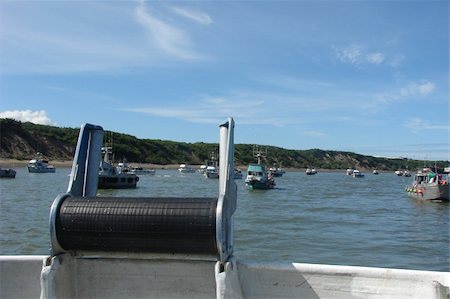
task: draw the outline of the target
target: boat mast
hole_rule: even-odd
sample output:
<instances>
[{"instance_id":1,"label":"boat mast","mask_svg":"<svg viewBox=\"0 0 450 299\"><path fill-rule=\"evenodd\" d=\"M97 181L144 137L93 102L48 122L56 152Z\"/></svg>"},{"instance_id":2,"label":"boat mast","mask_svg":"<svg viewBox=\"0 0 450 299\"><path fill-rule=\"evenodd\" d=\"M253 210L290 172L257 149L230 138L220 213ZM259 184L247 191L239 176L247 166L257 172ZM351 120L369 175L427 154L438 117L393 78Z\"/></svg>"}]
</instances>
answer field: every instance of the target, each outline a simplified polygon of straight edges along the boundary
<instances>
[{"instance_id":1,"label":"boat mast","mask_svg":"<svg viewBox=\"0 0 450 299\"><path fill-rule=\"evenodd\" d=\"M266 153L265 153L261 150L260 149L256 144L254 147L254 155L257 159L257 164L263 165L262 164L262 159L264 159L265 158L267 153L267 149L266 148Z\"/></svg>"}]
</instances>

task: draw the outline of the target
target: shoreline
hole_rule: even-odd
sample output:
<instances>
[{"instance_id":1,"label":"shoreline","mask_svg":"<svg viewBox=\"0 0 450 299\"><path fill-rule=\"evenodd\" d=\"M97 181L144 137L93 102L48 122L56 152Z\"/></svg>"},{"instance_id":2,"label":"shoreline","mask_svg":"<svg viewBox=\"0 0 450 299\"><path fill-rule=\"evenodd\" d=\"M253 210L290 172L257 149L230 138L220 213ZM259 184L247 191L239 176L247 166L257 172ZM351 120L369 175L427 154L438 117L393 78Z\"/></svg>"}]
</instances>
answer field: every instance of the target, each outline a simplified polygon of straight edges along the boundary
<instances>
[{"instance_id":1,"label":"shoreline","mask_svg":"<svg viewBox=\"0 0 450 299\"><path fill-rule=\"evenodd\" d=\"M164 169L178 169L180 164L169 164L165 165L157 164L147 163L127 162L131 166L138 166L147 169L163 170ZM28 165L29 160L18 160L14 159L0 158L0 166L4 168L10 168L23 167ZM72 167L73 160L49 160L49 164L53 165L56 167ZM346 169L323 169L317 168L318 173L323 172L344 172L345 174ZM305 172L306 168L283 168L284 171L289 172ZM239 165L235 167L242 171L246 171L247 165ZM372 172L372 169L367 169L361 168L360 171L365 172ZM391 172L391 170L377 170L381 173ZM201 165L189 165L197 170Z\"/></svg>"}]
</instances>

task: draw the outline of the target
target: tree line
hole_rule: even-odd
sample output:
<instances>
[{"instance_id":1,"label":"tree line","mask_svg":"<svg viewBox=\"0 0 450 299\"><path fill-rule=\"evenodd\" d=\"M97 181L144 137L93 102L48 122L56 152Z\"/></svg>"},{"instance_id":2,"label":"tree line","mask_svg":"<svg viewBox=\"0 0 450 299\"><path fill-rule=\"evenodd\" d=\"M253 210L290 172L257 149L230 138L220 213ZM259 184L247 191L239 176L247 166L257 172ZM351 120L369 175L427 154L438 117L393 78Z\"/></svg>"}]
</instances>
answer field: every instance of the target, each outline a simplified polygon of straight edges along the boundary
<instances>
[{"instance_id":1,"label":"tree line","mask_svg":"<svg viewBox=\"0 0 450 299\"><path fill-rule=\"evenodd\" d=\"M28 122L22 122L10 119L0 119L0 158L6 158L24 160L30 159L37 151L42 152L49 160L72 160L80 128L67 128L45 125L39 125ZM401 158L388 158L368 156L350 152L315 149L303 150L293 150L267 145L257 146L264 151L265 155L264 163L268 166L276 165L286 168L305 168L312 167L326 169L342 169L351 168L388 170L407 169L413 170L426 166L434 166L435 161L424 161ZM213 153L217 156L219 144L215 143L206 143L202 142L190 143L156 139L139 139L131 135L117 132L105 132L105 144L113 137L113 150L116 161L123 161L141 163L148 163L164 165L186 163L195 165L207 163ZM249 144L235 144L235 165L245 165L256 162L255 153L255 145ZM436 161L436 165L440 168L448 166L448 161Z\"/></svg>"}]
</instances>

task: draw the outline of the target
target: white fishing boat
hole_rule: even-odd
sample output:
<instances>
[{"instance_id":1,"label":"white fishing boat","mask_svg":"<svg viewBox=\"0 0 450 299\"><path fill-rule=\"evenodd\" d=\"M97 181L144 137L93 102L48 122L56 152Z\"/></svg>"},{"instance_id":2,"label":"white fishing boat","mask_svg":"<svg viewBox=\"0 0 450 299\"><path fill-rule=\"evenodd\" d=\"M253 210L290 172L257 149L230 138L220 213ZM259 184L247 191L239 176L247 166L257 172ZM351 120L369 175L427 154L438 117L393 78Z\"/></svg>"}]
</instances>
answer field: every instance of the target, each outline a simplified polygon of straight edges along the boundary
<instances>
[{"instance_id":1,"label":"white fishing boat","mask_svg":"<svg viewBox=\"0 0 450 299\"><path fill-rule=\"evenodd\" d=\"M191 173L195 172L195 169L190 167L188 164L180 164L179 168L178 169L179 172L182 173Z\"/></svg>"},{"instance_id":2,"label":"white fishing boat","mask_svg":"<svg viewBox=\"0 0 450 299\"><path fill-rule=\"evenodd\" d=\"M352 176L355 178L363 178L364 176L364 174L360 172L361 171L354 169L356 170L353 170Z\"/></svg>"},{"instance_id":3,"label":"white fishing boat","mask_svg":"<svg viewBox=\"0 0 450 299\"><path fill-rule=\"evenodd\" d=\"M409 197L420 200L438 200L449 201L449 187L448 174L446 175L440 174L433 172L431 168L424 168L420 170L415 174L412 185L405 188L405 190Z\"/></svg>"},{"instance_id":4,"label":"white fishing boat","mask_svg":"<svg viewBox=\"0 0 450 299\"><path fill-rule=\"evenodd\" d=\"M29 161L27 168L30 173L53 173L55 172L55 168L53 165L49 164L48 160L44 159L42 153L38 152L35 158Z\"/></svg>"},{"instance_id":5,"label":"white fishing boat","mask_svg":"<svg viewBox=\"0 0 450 299\"><path fill-rule=\"evenodd\" d=\"M219 299L244 298L334 298L338 299L355 298L409 298L443 299L449 296L450 272L310 264L288 262L280 263L239 261L234 255L233 226L233 216L237 206L237 187L234 181L234 150L233 133L234 123L231 118L220 127L220 172L218 196L203 198L190 197L164 198L97 197L97 174L103 130L99 126L83 125L79 139L67 192L56 197L50 210L50 229L51 255L27 256L0 256L0 298L215 298Z\"/></svg>"},{"instance_id":6,"label":"white fishing boat","mask_svg":"<svg viewBox=\"0 0 450 299\"><path fill-rule=\"evenodd\" d=\"M353 169L348 168L346 171L346 175L347 175L351 176L353 173Z\"/></svg>"},{"instance_id":7,"label":"white fishing boat","mask_svg":"<svg viewBox=\"0 0 450 299\"><path fill-rule=\"evenodd\" d=\"M214 166L207 166L206 170L204 174L205 177L211 179L218 179L219 177L219 173L218 169Z\"/></svg>"},{"instance_id":8,"label":"white fishing boat","mask_svg":"<svg viewBox=\"0 0 450 299\"><path fill-rule=\"evenodd\" d=\"M317 172L315 168L308 168L305 170L305 174L308 175L315 175Z\"/></svg>"},{"instance_id":9,"label":"white fishing boat","mask_svg":"<svg viewBox=\"0 0 450 299\"><path fill-rule=\"evenodd\" d=\"M201 165L198 170L199 173L201 174L205 174L207 166L208 165Z\"/></svg>"},{"instance_id":10,"label":"white fishing boat","mask_svg":"<svg viewBox=\"0 0 450 299\"><path fill-rule=\"evenodd\" d=\"M268 173L270 175L273 177L282 177L285 172L281 167L276 167L274 164L274 166L269 168Z\"/></svg>"},{"instance_id":11,"label":"white fishing boat","mask_svg":"<svg viewBox=\"0 0 450 299\"><path fill-rule=\"evenodd\" d=\"M140 166L129 167L129 172L138 175L155 175L156 171L153 169L146 169Z\"/></svg>"},{"instance_id":12,"label":"white fishing boat","mask_svg":"<svg viewBox=\"0 0 450 299\"><path fill-rule=\"evenodd\" d=\"M12 168L4 168L0 167L0 178L15 178L16 176L16 171Z\"/></svg>"},{"instance_id":13,"label":"white fishing boat","mask_svg":"<svg viewBox=\"0 0 450 299\"><path fill-rule=\"evenodd\" d=\"M218 179L219 177L219 165L217 159L217 154L214 152L212 152L210 156L210 160L207 162L207 166L204 173L204 176L210 179Z\"/></svg>"},{"instance_id":14,"label":"white fishing boat","mask_svg":"<svg viewBox=\"0 0 450 299\"><path fill-rule=\"evenodd\" d=\"M403 171L399 170L396 170L394 173L398 176L403 176Z\"/></svg>"}]
</instances>

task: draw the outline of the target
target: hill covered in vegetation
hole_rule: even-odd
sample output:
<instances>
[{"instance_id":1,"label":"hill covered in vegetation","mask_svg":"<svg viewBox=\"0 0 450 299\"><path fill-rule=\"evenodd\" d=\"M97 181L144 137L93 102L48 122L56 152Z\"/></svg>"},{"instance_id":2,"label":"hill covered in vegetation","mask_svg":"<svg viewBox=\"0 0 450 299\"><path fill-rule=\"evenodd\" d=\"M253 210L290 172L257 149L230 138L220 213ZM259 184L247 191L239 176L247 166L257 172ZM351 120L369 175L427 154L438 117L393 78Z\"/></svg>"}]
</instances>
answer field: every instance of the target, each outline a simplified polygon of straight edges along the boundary
<instances>
[{"instance_id":1,"label":"hill covered in vegetation","mask_svg":"<svg viewBox=\"0 0 450 299\"><path fill-rule=\"evenodd\" d=\"M49 160L69 161L73 159L78 136L79 128L66 128L22 122L10 119L0 119L0 158L23 160L29 160L38 152L43 153ZM212 143L189 143L152 139L139 139L131 135L114 132L105 132L105 142L113 135L113 149L116 162L125 160L130 162L160 164L162 165L186 163L193 164L202 164L210 158L211 154L218 152L218 144ZM423 167L424 161L385 158L362 155L350 152L322 150L318 149L302 150L289 150L278 147L262 145L258 146L266 152L266 165L276 164L288 168L304 168L311 167L329 169L342 169L351 168L389 170L404 169L408 166L410 170ZM255 146L250 144L235 144L235 159L236 165L246 165L255 161L254 154ZM441 168L448 166L448 161L439 161L437 165Z\"/></svg>"}]
</instances>

